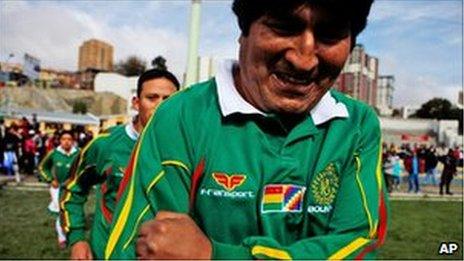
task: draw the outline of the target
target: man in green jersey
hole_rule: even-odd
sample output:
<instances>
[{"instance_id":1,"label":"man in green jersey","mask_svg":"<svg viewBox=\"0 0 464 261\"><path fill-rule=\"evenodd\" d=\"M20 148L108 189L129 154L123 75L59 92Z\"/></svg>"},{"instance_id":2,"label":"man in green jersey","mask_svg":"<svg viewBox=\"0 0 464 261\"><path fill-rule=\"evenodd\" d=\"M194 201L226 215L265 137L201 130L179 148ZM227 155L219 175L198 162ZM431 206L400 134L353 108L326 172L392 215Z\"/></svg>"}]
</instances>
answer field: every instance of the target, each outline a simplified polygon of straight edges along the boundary
<instances>
[{"instance_id":1,"label":"man in green jersey","mask_svg":"<svg viewBox=\"0 0 464 261\"><path fill-rule=\"evenodd\" d=\"M132 99L133 106L138 113L134 120L126 125L113 127L97 137L86 146L75 163L71 176L66 185L64 194L61 199L61 216L63 228L66 233L71 250L71 259L102 259L108 236L111 221L116 202L116 196L120 182L139 134L158 105L176 91L179 87L179 83L174 75L168 71L153 69L143 73L138 80L137 91L137 96ZM84 206L91 188L96 184L100 185L96 195L97 200L93 224L90 237L90 244L86 241L85 232L85 221Z\"/></svg>"},{"instance_id":2,"label":"man in green jersey","mask_svg":"<svg viewBox=\"0 0 464 261\"><path fill-rule=\"evenodd\" d=\"M381 173L381 138L379 122L373 108L330 89L343 67L356 41L356 37L365 27L372 0L296 0L280 1L258 0L234 0L233 7L241 30L239 60L226 62L220 66L214 79L194 86L176 95L162 105L147 126L135 150L122 184L126 189L118 205L104 258L182 259L320 259L373 258L376 249L385 239L387 217L385 191Z\"/></svg>"},{"instance_id":3,"label":"man in green jersey","mask_svg":"<svg viewBox=\"0 0 464 261\"><path fill-rule=\"evenodd\" d=\"M69 174L72 163L79 153L79 150L74 145L74 141L72 133L69 131L62 131L59 138L60 144L59 146L48 153L40 163L38 167L40 176L40 179L51 184L50 187L51 202L48 206L48 210L54 214L58 215L59 211L59 194ZM58 238L58 243L60 248L64 248L66 244L66 238L61 228L59 218L57 218L55 226Z\"/></svg>"}]
</instances>

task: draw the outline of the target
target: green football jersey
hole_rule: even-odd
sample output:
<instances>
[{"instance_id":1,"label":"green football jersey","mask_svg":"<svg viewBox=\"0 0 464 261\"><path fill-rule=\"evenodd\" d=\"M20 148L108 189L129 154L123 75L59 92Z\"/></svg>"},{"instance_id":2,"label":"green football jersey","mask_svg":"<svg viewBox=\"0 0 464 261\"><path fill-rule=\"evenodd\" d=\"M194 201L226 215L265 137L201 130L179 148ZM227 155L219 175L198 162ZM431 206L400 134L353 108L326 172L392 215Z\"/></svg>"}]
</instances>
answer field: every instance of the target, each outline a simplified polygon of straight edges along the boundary
<instances>
[{"instance_id":1,"label":"green football jersey","mask_svg":"<svg viewBox=\"0 0 464 261\"><path fill-rule=\"evenodd\" d=\"M102 259L107 240L109 233L109 227L115 207L116 197L120 182L123 176L133 148L136 142L138 135L131 124L127 125L119 125L98 136L87 145L79 156L71 173L71 176L64 188L60 202L62 226L67 236L68 244L71 245L78 241L85 240L85 219L84 206L90 191L94 185L98 185L96 195L96 203L92 227L90 237L90 243L94 257L98 259Z\"/></svg>"},{"instance_id":2,"label":"green football jersey","mask_svg":"<svg viewBox=\"0 0 464 261\"><path fill-rule=\"evenodd\" d=\"M105 254L106 259L134 259L138 231L142 223L153 218L159 210L189 213L213 244L213 259L333 259L374 257L375 250L384 240L386 229L386 197L381 170L381 138L379 122L375 113L370 107L335 91L328 92L308 115L292 128L286 128L285 119L260 112L243 102L235 89L224 89L226 84L219 76L209 81L189 88L173 96L162 104L146 127L135 150L122 185L126 189L118 204Z\"/></svg>"},{"instance_id":3,"label":"green football jersey","mask_svg":"<svg viewBox=\"0 0 464 261\"><path fill-rule=\"evenodd\" d=\"M68 178L72 163L77 156L79 152L78 148L72 147L70 151L66 152L63 148L59 146L48 153L39 164L38 168L41 179L46 182L51 182L56 179L60 185L63 185L66 179Z\"/></svg>"}]
</instances>

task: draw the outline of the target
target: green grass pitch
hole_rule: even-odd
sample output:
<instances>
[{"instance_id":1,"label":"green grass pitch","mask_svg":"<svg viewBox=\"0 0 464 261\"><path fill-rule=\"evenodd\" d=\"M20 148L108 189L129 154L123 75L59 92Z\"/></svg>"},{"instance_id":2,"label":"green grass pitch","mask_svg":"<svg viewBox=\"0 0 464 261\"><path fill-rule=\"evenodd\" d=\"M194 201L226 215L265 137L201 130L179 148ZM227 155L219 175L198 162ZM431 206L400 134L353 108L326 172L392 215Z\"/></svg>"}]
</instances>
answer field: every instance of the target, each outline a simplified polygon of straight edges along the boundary
<instances>
[{"instance_id":1,"label":"green grass pitch","mask_svg":"<svg viewBox=\"0 0 464 261\"><path fill-rule=\"evenodd\" d=\"M463 221L463 207L462 202L401 201L391 201L389 229L385 245L380 249L378 259L462 259ZM63 251L58 249L54 227L54 218L47 212L46 207L49 201L49 194L45 191L20 191L8 189L0 191L0 259L69 259L69 249ZM438 249L441 241L450 241L459 242L459 252L451 256L438 256ZM93 203L87 207L88 213L92 211Z\"/></svg>"}]
</instances>

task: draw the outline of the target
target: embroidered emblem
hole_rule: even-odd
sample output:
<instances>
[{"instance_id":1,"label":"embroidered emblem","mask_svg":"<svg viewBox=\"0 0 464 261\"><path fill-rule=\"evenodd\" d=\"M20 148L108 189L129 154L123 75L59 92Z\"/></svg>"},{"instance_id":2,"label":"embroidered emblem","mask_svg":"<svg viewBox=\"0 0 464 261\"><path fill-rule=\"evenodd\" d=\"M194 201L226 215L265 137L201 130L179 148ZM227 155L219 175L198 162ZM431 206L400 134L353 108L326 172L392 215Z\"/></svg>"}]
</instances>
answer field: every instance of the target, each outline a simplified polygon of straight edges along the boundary
<instances>
[{"instance_id":1,"label":"embroidered emblem","mask_svg":"<svg viewBox=\"0 0 464 261\"><path fill-rule=\"evenodd\" d=\"M261 208L261 213L274 212L302 212L302 206L303 198L306 188L301 186L286 184L271 184L264 187Z\"/></svg>"},{"instance_id":2,"label":"embroidered emblem","mask_svg":"<svg viewBox=\"0 0 464 261\"><path fill-rule=\"evenodd\" d=\"M228 175L224 173L213 173L212 175L215 181L225 189L228 191L232 191L236 188L244 183L246 179L246 175L236 175L238 174L232 175Z\"/></svg>"},{"instance_id":3,"label":"embroidered emblem","mask_svg":"<svg viewBox=\"0 0 464 261\"><path fill-rule=\"evenodd\" d=\"M317 175L313 180L311 184L311 188L315 202L321 205L328 205L332 204L336 196L337 191L339 187L339 178L336 172L335 164L330 163L326 168L319 173Z\"/></svg>"}]
</instances>

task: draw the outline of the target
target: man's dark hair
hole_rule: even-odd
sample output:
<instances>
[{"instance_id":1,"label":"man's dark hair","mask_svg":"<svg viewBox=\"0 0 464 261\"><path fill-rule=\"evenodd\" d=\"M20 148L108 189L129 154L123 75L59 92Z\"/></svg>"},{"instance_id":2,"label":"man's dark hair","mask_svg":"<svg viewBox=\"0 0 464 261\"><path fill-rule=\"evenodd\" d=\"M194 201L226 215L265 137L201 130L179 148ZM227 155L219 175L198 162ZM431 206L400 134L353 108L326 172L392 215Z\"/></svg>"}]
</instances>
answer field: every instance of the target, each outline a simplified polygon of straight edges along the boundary
<instances>
[{"instance_id":1,"label":"man's dark hair","mask_svg":"<svg viewBox=\"0 0 464 261\"><path fill-rule=\"evenodd\" d=\"M74 138L74 136L72 131L70 130L61 130L59 133L59 139L60 139L65 135L70 135L73 140Z\"/></svg>"},{"instance_id":2,"label":"man's dark hair","mask_svg":"<svg viewBox=\"0 0 464 261\"><path fill-rule=\"evenodd\" d=\"M292 13L297 8L306 4L312 4L319 5L333 9L347 17L350 22L350 29L352 36L352 49L354 46L356 37L366 27L368 15L372 4L374 0L284 0L234 0L232 7L233 11L237 17L239 26L243 35L248 36L251 25L254 22L264 15L268 15L272 17L279 16L283 13Z\"/></svg>"},{"instance_id":3,"label":"man's dark hair","mask_svg":"<svg viewBox=\"0 0 464 261\"><path fill-rule=\"evenodd\" d=\"M165 78L173 83L177 90L179 90L180 86L180 84L176 77L170 72L166 70L152 69L145 71L139 78L137 84L137 97L140 97L142 90L143 83L150 80L161 78Z\"/></svg>"}]
</instances>

